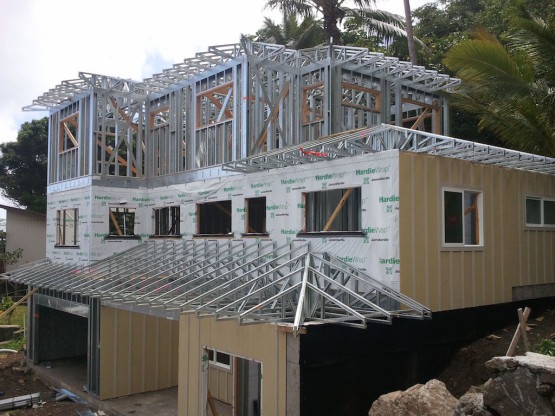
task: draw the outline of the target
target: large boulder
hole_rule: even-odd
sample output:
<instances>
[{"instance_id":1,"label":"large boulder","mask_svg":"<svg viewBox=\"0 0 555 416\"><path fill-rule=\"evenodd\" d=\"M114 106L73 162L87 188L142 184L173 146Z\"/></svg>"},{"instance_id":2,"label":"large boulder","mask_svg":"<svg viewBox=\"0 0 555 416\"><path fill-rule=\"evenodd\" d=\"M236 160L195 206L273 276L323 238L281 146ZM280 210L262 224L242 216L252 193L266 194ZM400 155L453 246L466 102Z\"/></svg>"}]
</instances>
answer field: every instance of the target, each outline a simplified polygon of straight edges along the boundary
<instances>
[{"instance_id":1,"label":"large boulder","mask_svg":"<svg viewBox=\"0 0 555 416\"><path fill-rule=\"evenodd\" d=\"M502 416L555 416L553 379L555 374L555 357L532 353L527 353L526 356L508 357L496 357L486 363L486 367L494 373L492 378L485 383L483 398L485 406L495 411Z\"/></svg>"},{"instance_id":2,"label":"large boulder","mask_svg":"<svg viewBox=\"0 0 555 416\"><path fill-rule=\"evenodd\" d=\"M369 412L369 416L452 416L458 401L449 393L444 383L434 379L424 385L418 384L409 388L403 392L398 391L380 396L373 404Z\"/></svg>"}]
</instances>

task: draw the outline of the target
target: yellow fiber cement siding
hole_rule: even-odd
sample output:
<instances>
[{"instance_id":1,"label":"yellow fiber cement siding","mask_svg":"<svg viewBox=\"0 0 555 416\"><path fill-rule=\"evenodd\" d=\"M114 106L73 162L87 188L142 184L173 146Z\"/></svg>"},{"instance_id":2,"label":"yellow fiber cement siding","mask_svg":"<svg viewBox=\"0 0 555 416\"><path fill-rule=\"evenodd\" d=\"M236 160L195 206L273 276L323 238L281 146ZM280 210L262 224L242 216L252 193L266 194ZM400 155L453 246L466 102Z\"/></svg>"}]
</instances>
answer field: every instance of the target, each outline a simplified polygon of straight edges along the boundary
<instances>
[{"instance_id":1,"label":"yellow fiber cement siding","mask_svg":"<svg viewBox=\"0 0 555 416\"><path fill-rule=\"evenodd\" d=\"M507 302L512 301L512 287L555 282L555 231L534 229L525 226L525 196L555 198L555 176L483 165L460 160L401 152L399 169L400 217L400 257L401 265L400 288L402 292L436 311L448 310ZM443 187L475 190L483 193L483 214L480 220L483 230L483 247L470 249L446 248L442 246L442 191Z\"/></svg>"},{"instance_id":2,"label":"yellow fiber cement siding","mask_svg":"<svg viewBox=\"0 0 555 416\"><path fill-rule=\"evenodd\" d=\"M264 324L240 326L236 320L218 321L210 317L198 319L196 315L186 314L180 317L178 410L179 416L196 416L202 414L202 395L203 372L202 359L202 348L207 347L239 357L254 360L262 364L262 415L286 415L286 333L279 331L276 325Z\"/></svg>"},{"instance_id":3,"label":"yellow fiber cement siding","mask_svg":"<svg viewBox=\"0 0 555 416\"><path fill-rule=\"evenodd\" d=\"M177 321L170 320L103 306L101 312L100 347L100 399L105 399L129 395L149 391L159 390L177 385L179 328Z\"/></svg>"}]
</instances>

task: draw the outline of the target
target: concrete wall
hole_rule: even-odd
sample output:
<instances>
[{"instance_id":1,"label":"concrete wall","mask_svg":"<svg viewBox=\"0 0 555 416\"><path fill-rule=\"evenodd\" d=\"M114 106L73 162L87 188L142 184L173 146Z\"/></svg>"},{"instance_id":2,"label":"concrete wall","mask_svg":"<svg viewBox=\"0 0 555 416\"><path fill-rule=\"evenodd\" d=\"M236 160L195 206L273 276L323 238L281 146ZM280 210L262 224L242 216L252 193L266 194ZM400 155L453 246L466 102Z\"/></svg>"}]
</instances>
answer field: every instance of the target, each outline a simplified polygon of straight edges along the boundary
<instances>
[{"instance_id":1,"label":"concrete wall","mask_svg":"<svg viewBox=\"0 0 555 416\"><path fill-rule=\"evenodd\" d=\"M22 256L17 263L10 265L6 265L6 271L10 271L16 269L26 263L46 258L46 217L40 214L32 213L17 209L6 209L6 250L12 252L19 248L23 249Z\"/></svg>"},{"instance_id":2,"label":"concrete wall","mask_svg":"<svg viewBox=\"0 0 555 416\"><path fill-rule=\"evenodd\" d=\"M555 282L555 229L531 229L525 225L525 196L555 197L555 176L481 165L459 160L403 152L400 156L400 234L401 292L428 306L434 311L440 311L513 301L513 287L542 284L551 284ZM483 246L474 248L447 248L442 245L442 187L462 187L483 192Z\"/></svg>"},{"instance_id":3,"label":"concrete wall","mask_svg":"<svg viewBox=\"0 0 555 416\"><path fill-rule=\"evenodd\" d=\"M178 407L180 416L197 416L203 414L202 409L206 404L202 397L203 371L202 350L206 346L238 357L255 360L262 364L262 414L269 415L286 415L286 343L287 334L280 331L276 325L263 324L239 326L236 320L222 321L217 321L213 318L197 318L196 315L186 314L181 316L179 334L179 382Z\"/></svg>"},{"instance_id":4,"label":"concrete wall","mask_svg":"<svg viewBox=\"0 0 555 416\"><path fill-rule=\"evenodd\" d=\"M105 399L172 387L177 385L179 328L177 321L165 319L103 306L101 311L100 332L100 399Z\"/></svg>"}]
</instances>

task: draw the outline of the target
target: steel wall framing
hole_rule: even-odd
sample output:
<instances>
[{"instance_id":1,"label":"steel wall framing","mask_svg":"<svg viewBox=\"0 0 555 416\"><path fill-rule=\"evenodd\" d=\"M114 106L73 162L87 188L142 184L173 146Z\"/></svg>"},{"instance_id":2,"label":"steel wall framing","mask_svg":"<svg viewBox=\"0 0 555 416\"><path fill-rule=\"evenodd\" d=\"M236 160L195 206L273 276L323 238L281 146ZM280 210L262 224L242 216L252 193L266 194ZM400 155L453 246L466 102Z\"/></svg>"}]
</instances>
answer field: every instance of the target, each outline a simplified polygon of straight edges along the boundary
<instances>
[{"instance_id":1,"label":"steel wall framing","mask_svg":"<svg viewBox=\"0 0 555 416\"><path fill-rule=\"evenodd\" d=\"M243 37L240 44L216 46L141 82L85 73L79 73L79 79L66 81L35 100L28 110L51 109L49 184L90 175L130 178L157 177L230 163L247 157L312 141L336 133L385 123L438 133L445 133L445 124L442 120L446 103L437 92L454 88L461 81L365 49L330 45L295 51L282 46L253 42Z\"/></svg>"}]
</instances>

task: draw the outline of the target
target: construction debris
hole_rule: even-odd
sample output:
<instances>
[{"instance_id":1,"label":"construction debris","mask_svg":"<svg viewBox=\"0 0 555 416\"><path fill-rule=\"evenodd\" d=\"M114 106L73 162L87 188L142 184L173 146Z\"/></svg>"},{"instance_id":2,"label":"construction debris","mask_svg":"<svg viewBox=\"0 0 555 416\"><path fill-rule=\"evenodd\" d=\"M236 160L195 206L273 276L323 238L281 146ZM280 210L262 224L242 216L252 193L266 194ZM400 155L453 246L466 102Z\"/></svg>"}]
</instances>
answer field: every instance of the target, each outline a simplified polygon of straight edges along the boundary
<instances>
[{"instance_id":1,"label":"construction debris","mask_svg":"<svg viewBox=\"0 0 555 416\"><path fill-rule=\"evenodd\" d=\"M41 402L40 397L40 392L35 393L22 396L15 397L7 399L0 400L0 410L8 410L16 408L30 407Z\"/></svg>"}]
</instances>

